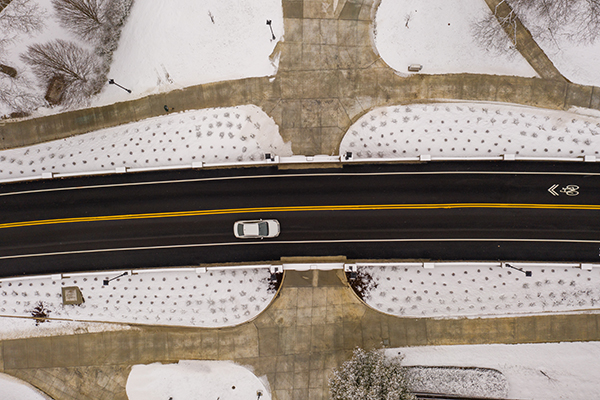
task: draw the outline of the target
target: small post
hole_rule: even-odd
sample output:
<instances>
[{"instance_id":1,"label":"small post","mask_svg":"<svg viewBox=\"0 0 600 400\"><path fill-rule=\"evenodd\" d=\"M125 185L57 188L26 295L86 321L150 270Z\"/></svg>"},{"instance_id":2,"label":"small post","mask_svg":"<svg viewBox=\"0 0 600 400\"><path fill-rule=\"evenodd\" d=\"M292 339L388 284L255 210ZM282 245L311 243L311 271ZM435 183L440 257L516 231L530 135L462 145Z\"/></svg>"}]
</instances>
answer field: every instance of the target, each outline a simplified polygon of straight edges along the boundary
<instances>
[{"instance_id":1,"label":"small post","mask_svg":"<svg viewBox=\"0 0 600 400\"><path fill-rule=\"evenodd\" d=\"M115 85L121 88L129 93L131 93L131 90L128 89L120 85L113 80L115 79L109 79L108 83L111 84Z\"/></svg>"},{"instance_id":2,"label":"small post","mask_svg":"<svg viewBox=\"0 0 600 400\"><path fill-rule=\"evenodd\" d=\"M266 23L270 28L272 35L272 40L275 40L276 38L276 37L273 32L272 26L272 22L271 20L267 20Z\"/></svg>"},{"instance_id":3,"label":"small post","mask_svg":"<svg viewBox=\"0 0 600 400\"><path fill-rule=\"evenodd\" d=\"M355 264L345 264L344 267L344 271L347 273L349 273L349 280L353 281L357 279L358 278L358 274L357 267Z\"/></svg>"}]
</instances>

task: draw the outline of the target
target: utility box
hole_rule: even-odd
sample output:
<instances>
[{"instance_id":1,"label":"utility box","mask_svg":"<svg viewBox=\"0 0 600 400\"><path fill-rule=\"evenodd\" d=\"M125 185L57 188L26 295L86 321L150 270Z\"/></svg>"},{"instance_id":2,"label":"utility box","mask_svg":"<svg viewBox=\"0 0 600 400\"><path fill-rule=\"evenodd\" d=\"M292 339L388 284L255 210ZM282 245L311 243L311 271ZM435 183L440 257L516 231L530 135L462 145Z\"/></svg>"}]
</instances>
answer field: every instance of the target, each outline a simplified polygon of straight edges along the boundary
<instances>
[{"instance_id":1,"label":"utility box","mask_svg":"<svg viewBox=\"0 0 600 400\"><path fill-rule=\"evenodd\" d=\"M80 290L77 286L72 286L70 287L62 287L62 301L63 305L79 305L83 303L84 299Z\"/></svg>"},{"instance_id":2,"label":"utility box","mask_svg":"<svg viewBox=\"0 0 600 400\"><path fill-rule=\"evenodd\" d=\"M408 66L408 71L411 72L418 72L422 70L423 66L419 64L412 64Z\"/></svg>"}]
</instances>

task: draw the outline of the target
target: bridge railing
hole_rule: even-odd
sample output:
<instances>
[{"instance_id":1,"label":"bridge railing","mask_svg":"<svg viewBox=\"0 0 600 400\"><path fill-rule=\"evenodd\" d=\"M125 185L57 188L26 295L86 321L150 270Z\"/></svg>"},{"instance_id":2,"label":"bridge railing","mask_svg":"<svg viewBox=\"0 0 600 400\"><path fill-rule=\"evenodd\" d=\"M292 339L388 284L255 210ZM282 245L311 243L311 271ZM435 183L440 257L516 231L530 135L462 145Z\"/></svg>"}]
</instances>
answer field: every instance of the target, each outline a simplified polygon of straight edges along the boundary
<instances>
[{"instance_id":1,"label":"bridge railing","mask_svg":"<svg viewBox=\"0 0 600 400\"><path fill-rule=\"evenodd\" d=\"M319 155L309 156L298 155L283 157L267 155L264 160L257 161L212 163L194 162L190 164L185 164L150 167L119 167L112 169L107 169L91 171L52 173L47 173L11 178L0 179L0 184L80 176L88 176L142 172L176 170L212 168L252 167L282 165L303 165L307 166L314 164L320 167L324 164L369 164L382 163L433 162L496 161L560 162L600 162L600 158L592 155L587 155L576 157L529 157L512 154L504 154L499 156L479 157L453 157L435 156L424 154L417 157L389 158L378 157L354 159L351 152L340 156Z\"/></svg>"}]
</instances>

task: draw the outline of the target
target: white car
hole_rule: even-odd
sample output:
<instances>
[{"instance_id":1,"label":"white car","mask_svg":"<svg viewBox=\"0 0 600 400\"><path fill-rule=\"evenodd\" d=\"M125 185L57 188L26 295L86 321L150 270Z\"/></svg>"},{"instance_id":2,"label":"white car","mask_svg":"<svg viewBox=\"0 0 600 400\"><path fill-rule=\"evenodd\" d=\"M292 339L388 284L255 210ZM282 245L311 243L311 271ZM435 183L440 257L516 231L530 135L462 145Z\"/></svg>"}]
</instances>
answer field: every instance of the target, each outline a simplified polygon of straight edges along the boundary
<instances>
[{"instance_id":1,"label":"white car","mask_svg":"<svg viewBox=\"0 0 600 400\"><path fill-rule=\"evenodd\" d=\"M277 220L271 219L264 220L260 219L261 220L247 220L234 222L234 228L233 226L234 234L237 238L273 238L278 236L280 232L280 225Z\"/></svg>"}]
</instances>

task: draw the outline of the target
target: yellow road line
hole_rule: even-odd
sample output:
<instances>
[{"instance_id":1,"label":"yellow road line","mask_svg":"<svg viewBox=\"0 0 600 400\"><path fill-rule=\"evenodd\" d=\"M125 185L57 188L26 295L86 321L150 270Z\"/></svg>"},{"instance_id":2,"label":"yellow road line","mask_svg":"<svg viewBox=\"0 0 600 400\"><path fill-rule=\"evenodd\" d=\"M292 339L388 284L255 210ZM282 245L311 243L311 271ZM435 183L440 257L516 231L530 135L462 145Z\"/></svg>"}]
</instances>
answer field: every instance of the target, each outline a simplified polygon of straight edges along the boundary
<instances>
[{"instance_id":1,"label":"yellow road line","mask_svg":"<svg viewBox=\"0 0 600 400\"><path fill-rule=\"evenodd\" d=\"M0 224L0 229L8 228L70 223L143 219L163 218L231 214L281 212L314 211L352 211L375 210L403 210L436 209L483 208L528 209L573 210L600 210L600 205L541 204L484 203L443 203L441 204L394 204L372 205L336 205L314 206L295 206L247 208L201 210L189 211L114 215L66 218L28 221L7 223Z\"/></svg>"}]
</instances>

